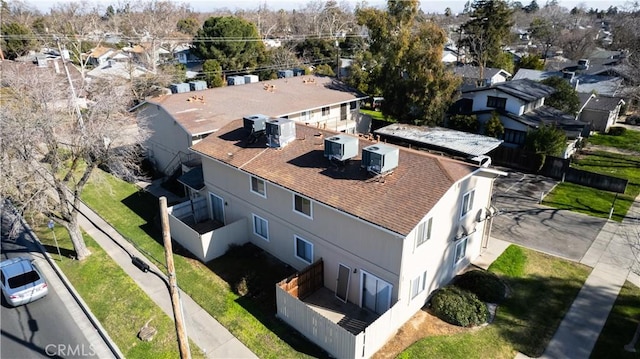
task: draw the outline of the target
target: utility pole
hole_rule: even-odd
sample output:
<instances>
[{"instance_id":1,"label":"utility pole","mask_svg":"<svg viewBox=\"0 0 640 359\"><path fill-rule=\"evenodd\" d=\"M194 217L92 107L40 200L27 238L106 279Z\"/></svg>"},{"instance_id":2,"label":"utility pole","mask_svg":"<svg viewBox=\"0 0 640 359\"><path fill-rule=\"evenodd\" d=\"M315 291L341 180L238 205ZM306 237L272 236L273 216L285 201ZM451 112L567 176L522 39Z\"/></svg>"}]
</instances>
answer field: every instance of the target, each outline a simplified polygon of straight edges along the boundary
<instances>
[{"instance_id":1,"label":"utility pole","mask_svg":"<svg viewBox=\"0 0 640 359\"><path fill-rule=\"evenodd\" d=\"M168 274L169 287L171 299L180 354L181 359L189 359L191 358L187 334L183 316L182 308L175 270L173 258L172 247L169 223L166 197L159 197L161 217L162 230Z\"/></svg>"},{"instance_id":2,"label":"utility pole","mask_svg":"<svg viewBox=\"0 0 640 359\"><path fill-rule=\"evenodd\" d=\"M81 129L84 133L84 124L82 114L79 106L72 79L69 71L67 66L67 62L65 56L62 51L59 38L55 37L57 45L66 75L69 83L72 96L72 100L78 117L78 123Z\"/></svg>"}]
</instances>

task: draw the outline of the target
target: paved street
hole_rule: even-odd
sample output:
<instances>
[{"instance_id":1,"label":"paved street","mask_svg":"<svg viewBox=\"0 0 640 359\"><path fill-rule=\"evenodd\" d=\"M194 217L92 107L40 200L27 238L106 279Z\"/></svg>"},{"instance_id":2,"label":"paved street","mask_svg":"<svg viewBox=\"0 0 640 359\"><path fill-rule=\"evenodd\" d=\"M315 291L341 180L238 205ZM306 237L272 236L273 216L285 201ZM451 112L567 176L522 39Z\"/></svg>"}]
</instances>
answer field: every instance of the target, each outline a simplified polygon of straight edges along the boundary
<instances>
[{"instance_id":1,"label":"paved street","mask_svg":"<svg viewBox=\"0 0 640 359\"><path fill-rule=\"evenodd\" d=\"M501 213L493 220L492 237L576 261L580 261L587 251L606 222L606 220L569 211L556 209L538 204L542 196L546 195L558 182L546 177L523 173L507 169L499 168L509 173L509 177L497 178L494 190L493 204Z\"/></svg>"},{"instance_id":2,"label":"paved street","mask_svg":"<svg viewBox=\"0 0 640 359\"><path fill-rule=\"evenodd\" d=\"M2 319L0 333L0 357L4 359L41 358L110 358L114 357L86 316L43 255L33 238L24 232L24 228L20 227L16 234L16 242L11 241L3 236L1 244L1 259L23 256L34 258L43 275L47 280L49 292L47 296L32 303L13 308L8 306L3 300L0 314ZM8 223L5 216L3 227Z\"/></svg>"}]
</instances>

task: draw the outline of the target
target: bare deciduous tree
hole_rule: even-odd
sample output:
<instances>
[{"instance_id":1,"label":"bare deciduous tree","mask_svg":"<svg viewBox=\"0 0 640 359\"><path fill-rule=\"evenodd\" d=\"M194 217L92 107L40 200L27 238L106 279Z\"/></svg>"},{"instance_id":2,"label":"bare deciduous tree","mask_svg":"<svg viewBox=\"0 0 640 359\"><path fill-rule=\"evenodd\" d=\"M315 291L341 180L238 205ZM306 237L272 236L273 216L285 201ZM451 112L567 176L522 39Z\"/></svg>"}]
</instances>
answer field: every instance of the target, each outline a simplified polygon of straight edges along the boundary
<instances>
[{"instance_id":1,"label":"bare deciduous tree","mask_svg":"<svg viewBox=\"0 0 640 359\"><path fill-rule=\"evenodd\" d=\"M129 179L136 177L137 150L135 146L123 145L132 143L124 129L135 124L127 110L128 88L114 86L113 82L93 83L87 89L88 96L80 117L76 109L76 99L71 98L66 80L49 69L39 69L30 64L4 66L2 106L3 111L0 115L0 139L2 176L0 183L0 192L3 197L9 197L24 211L34 211L42 213L64 227L68 231L78 261L91 255L85 244L79 228L78 220L80 197L91 176L98 167L110 169L117 176ZM135 131L135 141L146 138L145 131Z\"/></svg>"},{"instance_id":2,"label":"bare deciduous tree","mask_svg":"<svg viewBox=\"0 0 640 359\"><path fill-rule=\"evenodd\" d=\"M102 39L101 34L96 33L100 27L100 21L99 8L95 7L87 2L78 2L60 3L54 6L50 13L49 19L51 27L48 32L52 37L52 42L46 45L55 48L57 47L56 39L60 41L62 47L69 50L69 54L72 61L77 64L83 79L84 79L87 71L89 58L86 54L95 45L99 45Z\"/></svg>"}]
</instances>

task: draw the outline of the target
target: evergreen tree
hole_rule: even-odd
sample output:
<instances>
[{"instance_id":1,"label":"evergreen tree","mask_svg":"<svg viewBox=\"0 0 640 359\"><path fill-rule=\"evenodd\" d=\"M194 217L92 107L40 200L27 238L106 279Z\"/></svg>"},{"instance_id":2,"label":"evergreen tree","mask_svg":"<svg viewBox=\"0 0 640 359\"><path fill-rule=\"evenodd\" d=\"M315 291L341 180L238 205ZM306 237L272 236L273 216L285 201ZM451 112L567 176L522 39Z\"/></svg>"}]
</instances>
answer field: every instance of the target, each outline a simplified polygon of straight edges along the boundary
<instances>
[{"instance_id":1,"label":"evergreen tree","mask_svg":"<svg viewBox=\"0 0 640 359\"><path fill-rule=\"evenodd\" d=\"M447 120L448 127L455 130L472 133L477 133L479 127L479 123L476 115L472 115L456 114L457 115L450 116Z\"/></svg>"},{"instance_id":2,"label":"evergreen tree","mask_svg":"<svg viewBox=\"0 0 640 359\"><path fill-rule=\"evenodd\" d=\"M207 59L203 64L203 68L204 78L209 88L220 87L225 85L223 77L222 69L220 64L217 60Z\"/></svg>"},{"instance_id":3,"label":"evergreen tree","mask_svg":"<svg viewBox=\"0 0 640 359\"><path fill-rule=\"evenodd\" d=\"M194 38L192 51L199 57L204 60L211 59L218 61L223 71L250 71L265 61L265 47L260 38L257 30L254 24L235 16L224 16L222 17L211 17L205 21L202 28L197 33Z\"/></svg>"},{"instance_id":4,"label":"evergreen tree","mask_svg":"<svg viewBox=\"0 0 640 359\"><path fill-rule=\"evenodd\" d=\"M545 104L570 114L575 115L579 109L580 103L578 95L576 91L568 81L559 77L554 76L543 80L542 83L557 89L554 93L545 99Z\"/></svg>"},{"instance_id":5,"label":"evergreen tree","mask_svg":"<svg viewBox=\"0 0 640 359\"><path fill-rule=\"evenodd\" d=\"M421 125L434 125L442 122L444 112L450 104L460 81L452 72L447 70L441 60L446 36L445 32L434 23L419 18L418 0L405 1L389 0L387 11L370 8L360 9L357 15L360 24L366 25L369 32L372 61L370 79L373 83L370 88L379 88L385 100L382 106L382 115L394 118L400 122Z\"/></svg>"},{"instance_id":6,"label":"evergreen tree","mask_svg":"<svg viewBox=\"0 0 640 359\"><path fill-rule=\"evenodd\" d=\"M518 64L518 68L529 69L539 70L543 70L544 68L544 62L536 55L526 55L522 56Z\"/></svg>"},{"instance_id":7,"label":"evergreen tree","mask_svg":"<svg viewBox=\"0 0 640 359\"><path fill-rule=\"evenodd\" d=\"M485 135L496 138L501 138L504 133L504 127L500 120L499 114L494 111L491 117L485 126Z\"/></svg>"},{"instance_id":8,"label":"evergreen tree","mask_svg":"<svg viewBox=\"0 0 640 359\"><path fill-rule=\"evenodd\" d=\"M2 24L0 28L2 36L2 41L0 41L0 45L6 58L12 60L16 59L16 58L27 54L31 50L35 50L37 47L37 43L34 39L32 31L26 26L16 22L10 22L12 23Z\"/></svg>"},{"instance_id":9,"label":"evergreen tree","mask_svg":"<svg viewBox=\"0 0 640 359\"><path fill-rule=\"evenodd\" d=\"M539 169L543 167L547 156L560 156L564 151L566 147L566 137L565 132L553 125L547 125L543 124L538 128L528 132L525 141L525 149L535 153L539 155L541 160Z\"/></svg>"},{"instance_id":10,"label":"evergreen tree","mask_svg":"<svg viewBox=\"0 0 640 359\"><path fill-rule=\"evenodd\" d=\"M472 5L472 11L470 15L470 19L461 26L465 36L461 41L460 45L467 48L471 56L480 68L480 75L483 76L485 67L499 67L503 46L507 43L510 36L510 29L513 24L512 19L513 11L505 1L501 0L476 0Z\"/></svg>"}]
</instances>

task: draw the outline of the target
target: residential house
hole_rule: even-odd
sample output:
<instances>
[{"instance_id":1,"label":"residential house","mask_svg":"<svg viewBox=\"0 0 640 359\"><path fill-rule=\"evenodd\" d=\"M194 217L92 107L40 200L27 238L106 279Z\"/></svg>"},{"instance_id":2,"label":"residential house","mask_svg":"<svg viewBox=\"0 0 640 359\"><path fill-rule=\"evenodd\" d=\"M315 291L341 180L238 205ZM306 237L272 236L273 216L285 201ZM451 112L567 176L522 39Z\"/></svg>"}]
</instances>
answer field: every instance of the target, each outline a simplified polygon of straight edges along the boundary
<instances>
[{"instance_id":1,"label":"residential house","mask_svg":"<svg viewBox=\"0 0 640 359\"><path fill-rule=\"evenodd\" d=\"M544 71L528 69L519 69L514 76L512 80L528 79L538 81L551 77L558 77L565 78L574 88L579 93L595 93L608 96L616 96L622 88L623 82L623 78L619 77L595 75L590 74L578 73L570 71Z\"/></svg>"},{"instance_id":2,"label":"residential house","mask_svg":"<svg viewBox=\"0 0 640 359\"><path fill-rule=\"evenodd\" d=\"M584 94L588 96L586 100L581 98L584 104L578 118L582 121L589 124L591 131L608 132L609 128L617 122L620 111L625 102L621 97L613 97L591 94Z\"/></svg>"},{"instance_id":3,"label":"residential house","mask_svg":"<svg viewBox=\"0 0 640 359\"><path fill-rule=\"evenodd\" d=\"M87 63L93 66L99 66L107 62L111 58L119 51L110 47L98 46L91 51L87 56Z\"/></svg>"},{"instance_id":4,"label":"residential house","mask_svg":"<svg viewBox=\"0 0 640 359\"><path fill-rule=\"evenodd\" d=\"M442 62L445 64L455 64L459 61L461 61L460 55L457 49L458 48L445 46L442 56Z\"/></svg>"},{"instance_id":5,"label":"residential house","mask_svg":"<svg viewBox=\"0 0 640 359\"><path fill-rule=\"evenodd\" d=\"M494 112L497 113L504 128L503 141L503 146L514 147L523 147L528 131L544 125L554 125L565 131L569 141L563 157L567 157L573 153L576 142L584 135L588 135L588 124L576 119L574 115L564 113L554 108L544 105L544 100L556 90L554 88L529 79L520 79L501 83L488 87L463 91L463 100L465 107L458 112L476 115L482 126L486 124Z\"/></svg>"},{"instance_id":6,"label":"residential house","mask_svg":"<svg viewBox=\"0 0 640 359\"><path fill-rule=\"evenodd\" d=\"M283 117L309 124L313 126L351 133L368 133L370 126L366 119L359 114L359 101L367 97L334 78L318 76L300 76L260 82L166 95L150 98L139 106L138 118L150 129L151 135L145 145L149 156L158 171L165 174L172 174L184 163L192 160L188 149L207 136L217 131L229 122L249 115L262 114L269 117Z\"/></svg>"},{"instance_id":7,"label":"residential house","mask_svg":"<svg viewBox=\"0 0 640 359\"><path fill-rule=\"evenodd\" d=\"M506 71L501 69L487 67L483 69L477 66L467 65L463 65L457 66L451 68L454 73L462 77L463 81L461 88L462 91L479 87L491 86L500 83L504 82L510 79L512 75Z\"/></svg>"},{"instance_id":8,"label":"residential house","mask_svg":"<svg viewBox=\"0 0 640 359\"><path fill-rule=\"evenodd\" d=\"M266 136L251 141L245 121L239 119L229 122L190 149L202 157L203 183L199 198L170 208L171 236L203 260L222 255L230 244L252 243L298 270L299 274L276 285L278 317L337 358L366 358L372 355L414 314L423 307L433 291L446 284L475 258L487 244L491 217L491 192L494 178L505 173L448 158L279 118L266 120ZM201 229L210 218L219 225L209 232L198 232L185 224L199 217Z\"/></svg>"}]
</instances>

